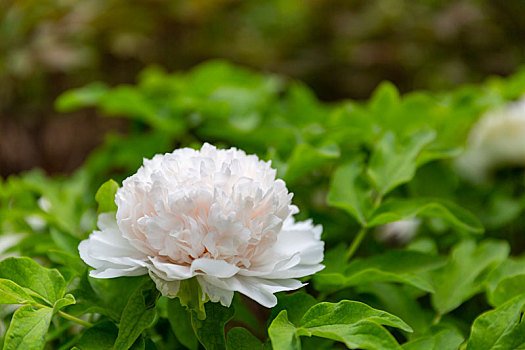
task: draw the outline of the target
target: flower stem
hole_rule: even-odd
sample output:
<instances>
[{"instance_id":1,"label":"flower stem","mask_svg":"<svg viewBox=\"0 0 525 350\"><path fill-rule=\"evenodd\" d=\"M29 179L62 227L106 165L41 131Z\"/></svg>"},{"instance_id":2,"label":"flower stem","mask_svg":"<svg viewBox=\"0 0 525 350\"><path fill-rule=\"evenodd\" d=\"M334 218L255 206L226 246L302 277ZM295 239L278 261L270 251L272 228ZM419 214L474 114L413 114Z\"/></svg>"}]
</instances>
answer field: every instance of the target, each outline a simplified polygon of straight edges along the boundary
<instances>
[{"instance_id":1,"label":"flower stem","mask_svg":"<svg viewBox=\"0 0 525 350\"><path fill-rule=\"evenodd\" d=\"M362 227L357 234L353 240L348 250L346 256L347 260L350 260L359 247L367 232L367 228L366 227Z\"/></svg>"},{"instance_id":2,"label":"flower stem","mask_svg":"<svg viewBox=\"0 0 525 350\"><path fill-rule=\"evenodd\" d=\"M57 314L66 319L72 322L76 323L85 327L92 327L93 325L92 323L88 322L59 310L57 313Z\"/></svg>"}]
</instances>

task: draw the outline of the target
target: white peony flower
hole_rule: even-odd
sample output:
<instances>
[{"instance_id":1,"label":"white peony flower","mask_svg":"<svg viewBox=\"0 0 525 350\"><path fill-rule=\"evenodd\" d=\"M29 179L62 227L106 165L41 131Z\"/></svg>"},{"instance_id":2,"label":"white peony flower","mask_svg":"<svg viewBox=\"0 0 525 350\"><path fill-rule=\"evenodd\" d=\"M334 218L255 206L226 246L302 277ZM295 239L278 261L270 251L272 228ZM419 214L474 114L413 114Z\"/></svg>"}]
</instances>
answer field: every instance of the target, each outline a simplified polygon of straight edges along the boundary
<instances>
[{"instance_id":1,"label":"white peony flower","mask_svg":"<svg viewBox=\"0 0 525 350\"><path fill-rule=\"evenodd\" d=\"M421 222L422 221L418 218L407 220L400 220L388 223L377 228L377 237L380 241L389 242L400 244L405 244L411 241L416 234Z\"/></svg>"},{"instance_id":2,"label":"white peony flower","mask_svg":"<svg viewBox=\"0 0 525 350\"><path fill-rule=\"evenodd\" d=\"M482 182L486 180L493 169L502 166L510 165L525 166L525 97L523 99L504 108L490 112L483 116L472 128L469 135L465 151L457 160L456 164L460 173L465 177L474 182Z\"/></svg>"},{"instance_id":3,"label":"white peony flower","mask_svg":"<svg viewBox=\"0 0 525 350\"><path fill-rule=\"evenodd\" d=\"M177 295L181 281L195 276L203 291L211 300L229 307L235 290L268 307L277 304L276 292L299 289L304 284L295 279L312 274L322 269L324 243L320 239L322 227L312 225L311 221L295 222L292 216L299 211L291 202L292 197L283 181L275 178L277 172L267 163L238 149L220 150L206 143L200 151L186 148L146 160L136 174L126 179L116 195L117 213L104 213L99 216L98 225L101 231L95 231L79 247L81 257L89 265L95 268L89 275L98 278L108 278L149 274L163 295L173 297Z\"/></svg>"}]
</instances>

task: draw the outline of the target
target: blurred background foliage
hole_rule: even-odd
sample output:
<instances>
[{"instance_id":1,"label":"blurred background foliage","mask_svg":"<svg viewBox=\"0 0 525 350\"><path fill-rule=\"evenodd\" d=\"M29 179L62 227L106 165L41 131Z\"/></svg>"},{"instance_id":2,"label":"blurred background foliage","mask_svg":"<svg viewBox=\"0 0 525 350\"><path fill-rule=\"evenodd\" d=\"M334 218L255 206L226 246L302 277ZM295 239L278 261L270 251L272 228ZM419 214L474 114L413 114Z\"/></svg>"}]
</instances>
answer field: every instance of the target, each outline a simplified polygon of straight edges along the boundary
<instances>
[{"instance_id":1,"label":"blurred background foliage","mask_svg":"<svg viewBox=\"0 0 525 350\"><path fill-rule=\"evenodd\" d=\"M490 0L434 1L376 0L371 1L295 0L244 1L232 0L208 1L130 0L8 0L0 3L0 169L2 176L39 166L52 173L70 172L81 164L90 150L103 141L103 134L110 129L124 131L130 126L124 122L100 119L93 110L78 112L73 116L57 116L52 107L54 99L64 91L97 80L113 84L132 82L137 73L149 64L158 64L169 71L187 69L209 58L223 58L255 69L281 74L304 81L323 100L367 98L381 81L390 80L403 92L419 89L443 90L464 82L481 82L488 74L509 75L524 61L525 2L521 0L502 1Z\"/></svg>"}]
</instances>

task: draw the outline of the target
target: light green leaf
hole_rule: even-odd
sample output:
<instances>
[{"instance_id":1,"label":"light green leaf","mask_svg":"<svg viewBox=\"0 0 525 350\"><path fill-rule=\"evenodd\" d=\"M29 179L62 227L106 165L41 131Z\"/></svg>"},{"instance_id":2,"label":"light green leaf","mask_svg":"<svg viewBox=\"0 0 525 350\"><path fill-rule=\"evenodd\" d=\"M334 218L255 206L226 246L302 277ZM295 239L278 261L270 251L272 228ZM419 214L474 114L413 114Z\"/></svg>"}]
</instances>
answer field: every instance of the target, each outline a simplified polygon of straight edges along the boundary
<instances>
[{"instance_id":1,"label":"light green leaf","mask_svg":"<svg viewBox=\"0 0 525 350\"><path fill-rule=\"evenodd\" d=\"M452 251L447 264L441 268L430 273L435 292L432 296L432 303L435 310L442 314L452 311L468 299L480 291L484 281L479 279L486 279L486 273L498 266L501 262L505 260L509 253L509 247L507 242L491 240L487 240L477 245L471 240L466 240L456 245Z\"/></svg>"},{"instance_id":2,"label":"light green leaf","mask_svg":"<svg viewBox=\"0 0 525 350\"><path fill-rule=\"evenodd\" d=\"M372 209L371 192L363 176L364 166L362 160L355 160L338 168L333 175L330 184L330 190L327 201L330 205L344 210L355 218L362 226L366 225L369 214Z\"/></svg>"},{"instance_id":3,"label":"light green leaf","mask_svg":"<svg viewBox=\"0 0 525 350\"><path fill-rule=\"evenodd\" d=\"M249 331L242 327L235 327L230 330L227 335L227 350L262 350L263 346L262 342Z\"/></svg>"},{"instance_id":4,"label":"light green leaf","mask_svg":"<svg viewBox=\"0 0 525 350\"><path fill-rule=\"evenodd\" d=\"M100 186L96 193L95 198L98 204L98 213L113 212L117 212L117 207L115 201L115 196L117 191L119 187L118 183L111 179Z\"/></svg>"},{"instance_id":5,"label":"light green leaf","mask_svg":"<svg viewBox=\"0 0 525 350\"><path fill-rule=\"evenodd\" d=\"M65 281L59 272L55 269L48 269L43 267L30 258L23 257L21 258L12 257L0 261L0 278L9 279L24 288L31 291L45 301L52 305L59 299L63 297L65 292Z\"/></svg>"},{"instance_id":6,"label":"light green leaf","mask_svg":"<svg viewBox=\"0 0 525 350\"><path fill-rule=\"evenodd\" d=\"M233 307L225 307L217 303L209 302L205 304L205 310L206 318L202 320L198 318L196 312L192 312L192 326L199 341L204 347L207 350L221 350L225 349L226 345L224 333L224 325L233 317L234 311Z\"/></svg>"},{"instance_id":7,"label":"light green leaf","mask_svg":"<svg viewBox=\"0 0 525 350\"><path fill-rule=\"evenodd\" d=\"M205 304L207 300L203 300L202 295L202 291L199 283L195 277L188 279L180 281L180 286L177 295L181 305L185 307L190 311L195 312L196 316L200 319L206 319Z\"/></svg>"},{"instance_id":8,"label":"light green leaf","mask_svg":"<svg viewBox=\"0 0 525 350\"><path fill-rule=\"evenodd\" d=\"M180 303L179 298L173 298L167 300L167 314L169 322L171 326L172 330L179 341L182 345L191 350L196 350L198 347L198 341L194 333L191 322L191 311L187 310Z\"/></svg>"},{"instance_id":9,"label":"light green leaf","mask_svg":"<svg viewBox=\"0 0 525 350\"><path fill-rule=\"evenodd\" d=\"M130 297L123 311L119 325L119 330L117 338L114 345L114 350L126 350L130 348L143 331L151 325L155 318L156 312L156 303L159 293L151 280L146 280Z\"/></svg>"},{"instance_id":10,"label":"light green leaf","mask_svg":"<svg viewBox=\"0 0 525 350\"><path fill-rule=\"evenodd\" d=\"M503 304L507 301L517 296L525 293L525 274L518 275L507 277L501 280L495 289L488 295L488 299L491 305L498 306Z\"/></svg>"},{"instance_id":11,"label":"light green leaf","mask_svg":"<svg viewBox=\"0 0 525 350\"><path fill-rule=\"evenodd\" d=\"M334 270L328 264L325 272L323 270L314 276L314 286L319 290L333 291L352 286L359 286L367 283L384 282L394 282L408 284L425 291L432 292L434 290L431 284L420 272L431 270L439 267L446 263L442 257L414 251L392 251L381 255L378 255L363 259L355 259L341 271Z\"/></svg>"},{"instance_id":12,"label":"light green leaf","mask_svg":"<svg viewBox=\"0 0 525 350\"><path fill-rule=\"evenodd\" d=\"M392 199L385 202L374 212L373 217L370 221L369 226L373 227L400 220L409 220L415 217L430 217L441 218L453 228L467 232L474 233L482 233L484 230L482 224L473 214L452 202L443 199L419 198L412 198L410 199Z\"/></svg>"},{"instance_id":13,"label":"light green leaf","mask_svg":"<svg viewBox=\"0 0 525 350\"><path fill-rule=\"evenodd\" d=\"M417 166L417 159L422 149L435 139L436 134L432 131L413 133L409 138L408 142L404 144L399 144L396 140L394 134L390 132L385 133L381 140L379 140L369 162L368 174L381 195L385 195L396 187L411 180L416 172Z\"/></svg>"},{"instance_id":14,"label":"light green leaf","mask_svg":"<svg viewBox=\"0 0 525 350\"><path fill-rule=\"evenodd\" d=\"M329 162L339 158L340 154L339 148L334 144L319 148L304 143L296 146L288 162L288 164L284 179L288 183L292 183L307 174L321 167Z\"/></svg>"},{"instance_id":15,"label":"light green leaf","mask_svg":"<svg viewBox=\"0 0 525 350\"><path fill-rule=\"evenodd\" d=\"M297 327L288 320L286 309L281 311L269 327L269 333L274 349L300 349L300 343L299 336L315 336L343 342L350 348L371 349L400 349L399 345L392 335L381 326L385 325L411 332L411 328L399 318L386 312L374 309L363 303L345 300L336 304L330 303L319 303L310 308L305 314Z\"/></svg>"},{"instance_id":16,"label":"light green leaf","mask_svg":"<svg viewBox=\"0 0 525 350\"><path fill-rule=\"evenodd\" d=\"M273 321L269 327L268 332L272 345L274 349L287 350L297 350L301 348L299 336L297 335L296 328L288 319L287 312L286 310L282 310Z\"/></svg>"},{"instance_id":17,"label":"light green leaf","mask_svg":"<svg viewBox=\"0 0 525 350\"><path fill-rule=\"evenodd\" d=\"M70 112L82 108L95 106L99 100L101 96L105 94L108 90L107 86L101 83L96 82L77 89L73 89L66 92L59 96L55 102L55 108L60 112Z\"/></svg>"},{"instance_id":18,"label":"light green leaf","mask_svg":"<svg viewBox=\"0 0 525 350\"><path fill-rule=\"evenodd\" d=\"M473 323L470 337L467 344L467 350L494 350L499 349L503 350L510 349L515 349L525 342L525 323L522 318L522 314L525 306L525 295L521 295L512 299L495 309L487 312L479 316Z\"/></svg>"},{"instance_id":19,"label":"light green leaf","mask_svg":"<svg viewBox=\"0 0 525 350\"><path fill-rule=\"evenodd\" d=\"M344 300L336 304L325 302L316 304L306 312L300 322L300 326L305 328L318 327L328 325L332 325L353 324L365 320L379 324L401 329L408 332L412 332L411 327L407 325L404 321L399 318L384 311L374 309L366 304L360 302Z\"/></svg>"},{"instance_id":20,"label":"light green leaf","mask_svg":"<svg viewBox=\"0 0 525 350\"><path fill-rule=\"evenodd\" d=\"M24 289L12 281L7 279L0 279L0 305L15 304L21 304L27 301L32 301L33 299L26 293Z\"/></svg>"},{"instance_id":21,"label":"light green leaf","mask_svg":"<svg viewBox=\"0 0 525 350\"><path fill-rule=\"evenodd\" d=\"M45 342L45 338L53 313L53 309L45 307L35 310L30 305L26 305L19 308L14 314L10 326L5 335L4 350L34 350L43 349Z\"/></svg>"},{"instance_id":22,"label":"light green leaf","mask_svg":"<svg viewBox=\"0 0 525 350\"><path fill-rule=\"evenodd\" d=\"M489 303L493 306L499 306L493 303L492 296L494 292L499 285L504 279L523 274L525 270L525 258L519 258L509 257L495 269L491 271L487 278L486 283L487 294Z\"/></svg>"},{"instance_id":23,"label":"light green leaf","mask_svg":"<svg viewBox=\"0 0 525 350\"><path fill-rule=\"evenodd\" d=\"M64 296L66 297L60 299L56 301L53 307L53 308L55 312L65 307L76 303L76 301L73 295L72 294L68 294Z\"/></svg>"},{"instance_id":24,"label":"light green leaf","mask_svg":"<svg viewBox=\"0 0 525 350\"><path fill-rule=\"evenodd\" d=\"M456 331L448 329L446 329L430 336L426 336L415 339L402 345L403 350L457 350L464 340L464 337Z\"/></svg>"},{"instance_id":25,"label":"light green leaf","mask_svg":"<svg viewBox=\"0 0 525 350\"><path fill-rule=\"evenodd\" d=\"M351 325L329 325L314 327L306 329L301 328L299 331L300 335L316 336L343 342L349 349L363 349L380 350L401 349L394 337L384 328L374 322L365 320Z\"/></svg>"}]
</instances>

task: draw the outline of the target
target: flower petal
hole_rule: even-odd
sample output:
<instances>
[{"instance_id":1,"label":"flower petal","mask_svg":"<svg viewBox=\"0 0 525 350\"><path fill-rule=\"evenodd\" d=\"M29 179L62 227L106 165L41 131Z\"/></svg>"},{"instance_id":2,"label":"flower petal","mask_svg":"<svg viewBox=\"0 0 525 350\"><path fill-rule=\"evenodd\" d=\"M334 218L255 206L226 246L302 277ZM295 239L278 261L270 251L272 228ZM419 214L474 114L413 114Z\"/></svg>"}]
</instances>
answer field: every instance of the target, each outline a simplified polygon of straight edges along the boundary
<instances>
[{"instance_id":1,"label":"flower petal","mask_svg":"<svg viewBox=\"0 0 525 350\"><path fill-rule=\"evenodd\" d=\"M114 217L114 213L104 213L99 215L98 222L101 231L94 231L87 240L82 241L79 245L79 252L82 259L89 265L95 268L89 275L99 278L110 278L124 276L135 276L142 275L147 273L146 264L146 257L140 252L135 249L121 234L119 230Z\"/></svg>"},{"instance_id":2,"label":"flower petal","mask_svg":"<svg viewBox=\"0 0 525 350\"><path fill-rule=\"evenodd\" d=\"M204 274L214 276L220 278L228 278L233 276L241 269L225 261L221 260L217 260L205 258L201 258L193 261L191 267L191 271L192 275L199 275Z\"/></svg>"}]
</instances>

